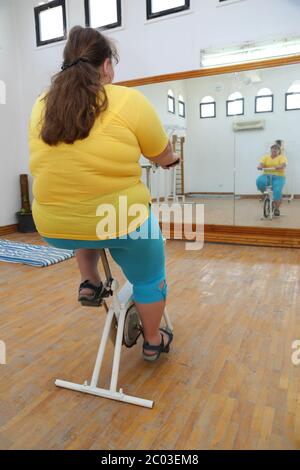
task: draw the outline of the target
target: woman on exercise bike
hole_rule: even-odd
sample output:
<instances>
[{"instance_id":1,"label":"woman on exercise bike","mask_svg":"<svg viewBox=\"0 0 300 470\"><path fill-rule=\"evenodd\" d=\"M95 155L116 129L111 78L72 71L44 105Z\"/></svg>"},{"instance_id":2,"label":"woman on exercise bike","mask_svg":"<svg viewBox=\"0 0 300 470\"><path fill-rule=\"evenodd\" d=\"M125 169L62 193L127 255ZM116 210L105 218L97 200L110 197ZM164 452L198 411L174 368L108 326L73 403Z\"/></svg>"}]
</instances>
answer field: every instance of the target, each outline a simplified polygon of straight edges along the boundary
<instances>
[{"instance_id":1,"label":"woman on exercise bike","mask_svg":"<svg viewBox=\"0 0 300 470\"><path fill-rule=\"evenodd\" d=\"M285 175L285 169L287 165L287 158L281 154L281 149L280 144L276 143L271 146L271 151L269 155L265 155L261 160L257 168L259 170L263 170L263 174L258 177L256 183L258 190L263 193L266 189L266 188L270 183L270 175L272 175L272 182L273 196L275 208L274 213L275 216L280 216L280 207L282 199L282 191L286 180Z\"/></svg>"},{"instance_id":2,"label":"woman on exercise bike","mask_svg":"<svg viewBox=\"0 0 300 470\"><path fill-rule=\"evenodd\" d=\"M167 352L173 337L170 330L159 328L164 311L167 293L165 266L164 244L159 225L151 210L151 195L141 180L141 169L139 162L141 154L164 169L179 162L179 157L173 153L172 146L156 112L148 100L137 90L112 84L114 77L114 62L118 62L118 54L112 42L95 29L76 26L71 30L64 51L64 59L61 71L54 76L48 90L37 99L32 112L29 135L30 147L30 169L34 178L33 193L33 215L38 231L47 243L55 247L75 250L81 277L78 300L86 305L97 306L104 287L99 276L98 267L100 249L107 248L133 286L133 296L142 322L144 339L143 352L145 360L152 361L157 359L162 352Z\"/></svg>"}]
</instances>

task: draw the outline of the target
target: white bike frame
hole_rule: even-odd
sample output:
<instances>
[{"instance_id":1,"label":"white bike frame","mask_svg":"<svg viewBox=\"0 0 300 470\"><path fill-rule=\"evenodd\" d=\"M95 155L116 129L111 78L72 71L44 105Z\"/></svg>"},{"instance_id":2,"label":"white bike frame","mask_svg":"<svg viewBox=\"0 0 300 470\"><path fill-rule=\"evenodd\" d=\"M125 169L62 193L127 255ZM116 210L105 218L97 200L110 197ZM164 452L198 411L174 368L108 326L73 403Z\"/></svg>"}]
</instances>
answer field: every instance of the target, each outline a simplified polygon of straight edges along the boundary
<instances>
[{"instance_id":1,"label":"white bike frame","mask_svg":"<svg viewBox=\"0 0 300 470\"><path fill-rule=\"evenodd\" d=\"M270 207L270 213L268 218L271 220L273 219L273 214L274 210L273 205L273 181L272 174L268 174L265 176L270 177L270 184L267 185L264 193L267 198L268 196Z\"/></svg>"},{"instance_id":2,"label":"white bike frame","mask_svg":"<svg viewBox=\"0 0 300 470\"><path fill-rule=\"evenodd\" d=\"M265 173L265 176L270 177L271 181L271 183L266 185L266 189L263 194L264 194L265 198L264 196L263 202L265 205L265 200L267 196L270 202L270 215L269 217L265 217L264 212L263 215L262 220L268 219L272 220L273 218L273 201L274 203L273 194L273 176L274 175ZM269 168L262 168L262 170L276 170L276 168L271 167ZM264 210L264 205L263 207L263 212Z\"/></svg>"},{"instance_id":3,"label":"white bike frame","mask_svg":"<svg viewBox=\"0 0 300 470\"><path fill-rule=\"evenodd\" d=\"M112 303L111 307L108 309L106 302L102 301L107 313L106 320L95 363L94 369L90 383L86 381L82 384L74 383L58 379L54 382L56 386L80 392L131 404L149 408L153 408L154 402L152 401L124 394L122 387L117 391L122 346L126 313L133 303L132 296L132 284L127 281L118 293L117 291L119 286L116 280L111 279ZM118 324L113 359L111 378L109 389L99 388L98 385L105 352L113 324L114 316ZM107 278L109 278L110 271L104 249L101 256ZM171 330L173 329L167 310L165 308L164 315L164 319L167 327Z\"/></svg>"}]
</instances>

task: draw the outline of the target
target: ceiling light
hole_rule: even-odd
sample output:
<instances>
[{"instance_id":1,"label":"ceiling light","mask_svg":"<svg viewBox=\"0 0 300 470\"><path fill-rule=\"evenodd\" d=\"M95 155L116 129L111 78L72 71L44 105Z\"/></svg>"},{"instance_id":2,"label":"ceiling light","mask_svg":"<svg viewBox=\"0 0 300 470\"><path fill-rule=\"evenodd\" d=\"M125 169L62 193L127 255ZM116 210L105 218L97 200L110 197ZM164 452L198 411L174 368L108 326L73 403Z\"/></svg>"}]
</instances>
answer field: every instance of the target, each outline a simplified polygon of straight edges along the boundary
<instances>
[{"instance_id":1,"label":"ceiling light","mask_svg":"<svg viewBox=\"0 0 300 470\"><path fill-rule=\"evenodd\" d=\"M267 59L290 56L300 54L300 38L295 38L259 44L248 43L239 47L218 49L205 49L201 51L201 67L214 67L241 63Z\"/></svg>"}]
</instances>

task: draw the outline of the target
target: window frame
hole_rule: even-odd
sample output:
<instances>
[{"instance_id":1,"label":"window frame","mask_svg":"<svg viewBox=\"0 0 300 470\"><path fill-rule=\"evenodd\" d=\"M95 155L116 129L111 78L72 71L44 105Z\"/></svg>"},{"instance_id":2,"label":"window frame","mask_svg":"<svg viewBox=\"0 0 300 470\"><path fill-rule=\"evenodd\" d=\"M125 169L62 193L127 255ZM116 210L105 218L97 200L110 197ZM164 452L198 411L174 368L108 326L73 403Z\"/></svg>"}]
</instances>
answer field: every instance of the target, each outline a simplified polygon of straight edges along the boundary
<instances>
[{"instance_id":1,"label":"window frame","mask_svg":"<svg viewBox=\"0 0 300 470\"><path fill-rule=\"evenodd\" d=\"M176 7L172 8L155 13L152 13L152 0L146 0L146 2L147 20L149 20L169 15L187 10L189 10L191 6L190 4L190 0L184 0L185 2L184 6Z\"/></svg>"},{"instance_id":2,"label":"window frame","mask_svg":"<svg viewBox=\"0 0 300 470\"><path fill-rule=\"evenodd\" d=\"M186 118L186 105L185 101L184 101L180 99L178 99L178 116L182 118ZM181 114L180 113L180 104L183 105L183 115Z\"/></svg>"},{"instance_id":3,"label":"window frame","mask_svg":"<svg viewBox=\"0 0 300 470\"><path fill-rule=\"evenodd\" d=\"M122 1L120 0L116 0L117 12L117 22L102 26L101 26L94 28L100 31L103 30L108 30L120 27L122 26ZM90 7L90 0L84 0L85 18L85 25L86 27L90 27L91 22Z\"/></svg>"},{"instance_id":4,"label":"window frame","mask_svg":"<svg viewBox=\"0 0 300 470\"><path fill-rule=\"evenodd\" d=\"M226 100L226 116L229 117L240 116L245 114L245 100L243 96L242 98L238 98L233 100ZM242 113L236 114L228 114L228 104L237 101L242 101L243 105Z\"/></svg>"},{"instance_id":5,"label":"window frame","mask_svg":"<svg viewBox=\"0 0 300 470\"><path fill-rule=\"evenodd\" d=\"M216 118L216 101L211 101L213 102L209 102L201 103L201 101L199 105L200 113L200 119L209 119ZM204 105L214 105L214 115L212 116L202 116L202 106L206 106Z\"/></svg>"},{"instance_id":6,"label":"window frame","mask_svg":"<svg viewBox=\"0 0 300 470\"><path fill-rule=\"evenodd\" d=\"M66 0L52 0L51 2L41 5L34 7L35 26L36 38L36 46L39 47L63 41L67 39L67 21L66 4ZM39 17L40 13L53 8L62 6L63 16L63 21L64 35L60 37L55 38L44 41L41 40L41 33Z\"/></svg>"},{"instance_id":7,"label":"window frame","mask_svg":"<svg viewBox=\"0 0 300 470\"><path fill-rule=\"evenodd\" d=\"M256 114L269 113L274 112L274 94L271 94L267 95L256 95L255 98L255 112ZM257 103L260 98L271 98L272 100L272 105L271 110L267 111L257 111Z\"/></svg>"},{"instance_id":8,"label":"window frame","mask_svg":"<svg viewBox=\"0 0 300 470\"><path fill-rule=\"evenodd\" d=\"M167 99L167 105L168 113L175 115L176 115L176 102L175 97L168 94ZM170 111L169 108L169 100L172 100L173 104L173 107L174 111Z\"/></svg>"},{"instance_id":9,"label":"window frame","mask_svg":"<svg viewBox=\"0 0 300 470\"><path fill-rule=\"evenodd\" d=\"M300 107L296 108L287 108L287 97L291 95L300 95L300 91L298 92L286 92L285 95L285 111L295 111L300 110Z\"/></svg>"}]
</instances>

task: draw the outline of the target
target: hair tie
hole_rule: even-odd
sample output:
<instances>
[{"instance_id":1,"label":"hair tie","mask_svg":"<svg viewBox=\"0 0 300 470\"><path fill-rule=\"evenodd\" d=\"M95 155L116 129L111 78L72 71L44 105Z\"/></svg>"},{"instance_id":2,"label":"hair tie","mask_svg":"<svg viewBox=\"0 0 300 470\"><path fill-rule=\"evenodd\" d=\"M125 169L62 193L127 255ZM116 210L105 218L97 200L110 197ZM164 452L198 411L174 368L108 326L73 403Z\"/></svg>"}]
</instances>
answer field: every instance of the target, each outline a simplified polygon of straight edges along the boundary
<instances>
[{"instance_id":1,"label":"hair tie","mask_svg":"<svg viewBox=\"0 0 300 470\"><path fill-rule=\"evenodd\" d=\"M69 64L68 64L64 62L61 68L62 71L64 71L76 65L80 62L84 62L89 63L91 62L87 59L85 58L80 58L74 61Z\"/></svg>"}]
</instances>

